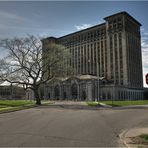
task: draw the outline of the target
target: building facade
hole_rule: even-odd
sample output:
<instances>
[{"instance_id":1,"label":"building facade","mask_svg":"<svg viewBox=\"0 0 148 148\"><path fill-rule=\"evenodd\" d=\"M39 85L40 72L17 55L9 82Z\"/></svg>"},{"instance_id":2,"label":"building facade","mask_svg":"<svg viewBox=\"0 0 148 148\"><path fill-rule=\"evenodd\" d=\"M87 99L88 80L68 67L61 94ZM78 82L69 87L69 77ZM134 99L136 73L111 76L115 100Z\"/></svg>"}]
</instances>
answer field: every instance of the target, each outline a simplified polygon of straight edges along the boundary
<instances>
[{"instance_id":1,"label":"building facade","mask_svg":"<svg viewBox=\"0 0 148 148\"><path fill-rule=\"evenodd\" d=\"M142 63L141 46L140 23L126 12L121 12L104 18L105 22L101 24L73 33L63 36L59 38L51 37L42 40L43 45L43 49L45 49L47 44L55 43L64 45L64 47L68 50L70 54L70 58L67 62L67 64L71 65L73 69L73 76L69 78L67 74L67 79L60 79L54 80L46 84L44 91L47 98L57 98L62 99L69 98L76 98L79 100L94 100L97 98L103 100L108 100L112 99L117 100L128 100L143 99L143 84ZM73 89L77 95L72 95L74 94ZM67 87L65 86L69 87L65 90L63 89ZM46 50L42 51L46 53Z\"/></svg>"}]
</instances>

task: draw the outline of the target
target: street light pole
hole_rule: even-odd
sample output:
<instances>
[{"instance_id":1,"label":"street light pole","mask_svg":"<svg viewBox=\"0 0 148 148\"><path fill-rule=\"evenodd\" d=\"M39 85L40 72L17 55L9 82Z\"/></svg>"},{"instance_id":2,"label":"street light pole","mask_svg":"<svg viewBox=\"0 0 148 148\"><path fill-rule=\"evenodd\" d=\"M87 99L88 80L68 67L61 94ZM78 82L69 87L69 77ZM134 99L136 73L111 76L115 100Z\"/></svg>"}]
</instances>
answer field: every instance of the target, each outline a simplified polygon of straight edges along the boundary
<instances>
[{"instance_id":1,"label":"street light pole","mask_svg":"<svg viewBox=\"0 0 148 148\"><path fill-rule=\"evenodd\" d=\"M13 99L13 87L11 82L10 86L10 90L11 100Z\"/></svg>"},{"instance_id":2,"label":"street light pole","mask_svg":"<svg viewBox=\"0 0 148 148\"><path fill-rule=\"evenodd\" d=\"M97 94L97 100L99 103L100 104L99 91L100 91L99 88L99 63L97 59L97 81L98 79L97 84L97 88L98 88L97 92L98 96Z\"/></svg>"}]
</instances>

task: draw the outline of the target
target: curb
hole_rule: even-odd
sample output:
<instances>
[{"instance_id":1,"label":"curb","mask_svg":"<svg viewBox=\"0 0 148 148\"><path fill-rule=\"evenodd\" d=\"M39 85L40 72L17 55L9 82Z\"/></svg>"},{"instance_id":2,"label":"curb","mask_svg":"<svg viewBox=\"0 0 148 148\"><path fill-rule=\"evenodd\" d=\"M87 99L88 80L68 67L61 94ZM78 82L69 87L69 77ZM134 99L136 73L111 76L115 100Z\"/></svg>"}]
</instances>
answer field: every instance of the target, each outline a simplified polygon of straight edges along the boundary
<instances>
[{"instance_id":1,"label":"curb","mask_svg":"<svg viewBox=\"0 0 148 148\"><path fill-rule=\"evenodd\" d=\"M120 140L122 143L123 144L128 148L137 147L139 147L139 145L135 143L136 144L131 144L129 143L128 145L129 140L130 141L129 137L135 137L145 133L148 134L148 128L147 127L139 128L141 127L137 128L139 127L125 130L119 135L120 139ZM143 148L143 145L142 146Z\"/></svg>"},{"instance_id":2,"label":"curb","mask_svg":"<svg viewBox=\"0 0 148 148\"><path fill-rule=\"evenodd\" d=\"M120 142L121 141L124 146L125 144L125 147L129 148L129 146L126 142L125 140L126 134L127 134L129 130L127 130L123 131L120 135L119 133Z\"/></svg>"}]
</instances>

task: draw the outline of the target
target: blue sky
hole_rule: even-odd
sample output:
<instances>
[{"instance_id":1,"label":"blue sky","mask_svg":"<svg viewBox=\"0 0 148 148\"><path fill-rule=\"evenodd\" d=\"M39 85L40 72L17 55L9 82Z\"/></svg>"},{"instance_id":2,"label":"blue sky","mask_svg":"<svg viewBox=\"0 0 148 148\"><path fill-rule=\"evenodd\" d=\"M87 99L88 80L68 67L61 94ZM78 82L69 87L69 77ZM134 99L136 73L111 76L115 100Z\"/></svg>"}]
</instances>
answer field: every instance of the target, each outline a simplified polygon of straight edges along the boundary
<instances>
[{"instance_id":1,"label":"blue sky","mask_svg":"<svg viewBox=\"0 0 148 148\"><path fill-rule=\"evenodd\" d=\"M143 64L143 70L144 76L148 71L148 13L148 1L107 1L58 1L31 1L15 1L17 2L11 1L0 1L0 39L4 38L25 36L28 34L38 35L42 37L53 36L59 37L60 36L91 26L104 22L103 18L109 15L122 11L126 11L135 18L142 24L141 30L142 38L142 42ZM4 55L4 52L1 52L0 58Z\"/></svg>"}]
</instances>

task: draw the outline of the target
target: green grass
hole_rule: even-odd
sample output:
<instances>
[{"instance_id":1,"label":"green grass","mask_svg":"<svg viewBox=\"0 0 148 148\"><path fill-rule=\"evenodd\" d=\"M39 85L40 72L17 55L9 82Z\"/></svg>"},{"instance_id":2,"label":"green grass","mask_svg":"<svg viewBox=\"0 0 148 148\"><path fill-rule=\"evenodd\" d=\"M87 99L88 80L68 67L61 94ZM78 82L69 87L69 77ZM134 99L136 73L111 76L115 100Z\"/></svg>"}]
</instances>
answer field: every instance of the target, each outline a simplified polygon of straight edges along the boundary
<instances>
[{"instance_id":1,"label":"green grass","mask_svg":"<svg viewBox=\"0 0 148 148\"><path fill-rule=\"evenodd\" d=\"M16 110L20 110L23 109L28 108L35 105L35 102L33 101L19 100L0 100L0 113L10 111Z\"/></svg>"},{"instance_id":2,"label":"green grass","mask_svg":"<svg viewBox=\"0 0 148 148\"><path fill-rule=\"evenodd\" d=\"M144 140L148 141L148 134L143 134L139 136L141 137L140 138L144 139Z\"/></svg>"},{"instance_id":3,"label":"green grass","mask_svg":"<svg viewBox=\"0 0 148 148\"><path fill-rule=\"evenodd\" d=\"M85 103L89 104L87 105L90 106L97 106L98 104L98 102L90 101Z\"/></svg>"},{"instance_id":4,"label":"green grass","mask_svg":"<svg viewBox=\"0 0 148 148\"><path fill-rule=\"evenodd\" d=\"M107 105L114 106L124 106L139 105L148 105L148 100L140 100L136 101L100 101L100 103L103 103ZM98 102L95 102L91 101L86 103L90 106L97 106L98 104Z\"/></svg>"},{"instance_id":5,"label":"green grass","mask_svg":"<svg viewBox=\"0 0 148 148\"><path fill-rule=\"evenodd\" d=\"M101 103L102 103L113 106L125 106L138 105L146 105L147 104L148 106L148 100L139 100L137 101L101 101Z\"/></svg>"},{"instance_id":6,"label":"green grass","mask_svg":"<svg viewBox=\"0 0 148 148\"><path fill-rule=\"evenodd\" d=\"M24 100L0 100L0 108L3 107L11 107L22 106L30 104L34 104L35 103L30 101L26 100L28 101Z\"/></svg>"}]
</instances>

